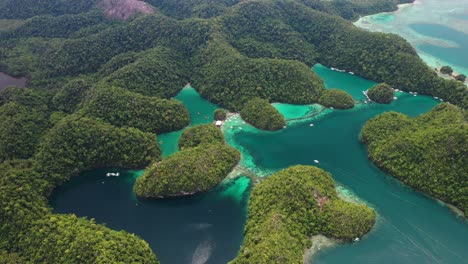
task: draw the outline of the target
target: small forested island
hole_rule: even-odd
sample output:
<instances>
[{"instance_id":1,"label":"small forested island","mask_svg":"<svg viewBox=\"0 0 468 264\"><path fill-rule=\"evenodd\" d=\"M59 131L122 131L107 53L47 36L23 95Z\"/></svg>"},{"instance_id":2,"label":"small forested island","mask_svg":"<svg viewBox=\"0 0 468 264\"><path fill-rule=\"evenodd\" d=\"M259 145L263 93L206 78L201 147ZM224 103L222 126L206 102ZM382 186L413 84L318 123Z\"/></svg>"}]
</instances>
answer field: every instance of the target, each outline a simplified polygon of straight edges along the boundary
<instances>
[{"instance_id":1,"label":"small forested island","mask_svg":"<svg viewBox=\"0 0 468 264\"><path fill-rule=\"evenodd\" d=\"M466 215L468 215L468 179L467 175L468 153L468 135L467 114L465 110L450 104L445 103L437 106L431 111L416 118L410 118L400 113L390 112L382 114L368 121L362 130L361 135L362 141L368 145L369 157L377 166L410 186L429 195L456 206Z\"/></svg>"},{"instance_id":2,"label":"small forested island","mask_svg":"<svg viewBox=\"0 0 468 264\"><path fill-rule=\"evenodd\" d=\"M188 129L183 133L179 142L180 151L169 157L148 167L142 176L137 179L134 186L135 193L141 197L152 198L159 198L189 195L210 190L221 182L231 171L240 160L240 155L239 151L225 144L223 135L213 124L195 126Z\"/></svg>"},{"instance_id":3,"label":"small forested island","mask_svg":"<svg viewBox=\"0 0 468 264\"><path fill-rule=\"evenodd\" d=\"M227 117L228 112L226 110L222 109L217 109L216 111L215 109L214 116L214 120L219 121L224 121Z\"/></svg>"},{"instance_id":4,"label":"small forested island","mask_svg":"<svg viewBox=\"0 0 468 264\"><path fill-rule=\"evenodd\" d=\"M255 127L259 129L272 131L281 129L287 124L282 114L275 108L266 100L258 98L253 98L255 99L250 100L245 104L240 113L242 118L248 123Z\"/></svg>"},{"instance_id":5,"label":"small forested island","mask_svg":"<svg viewBox=\"0 0 468 264\"><path fill-rule=\"evenodd\" d=\"M218 129L215 125L211 124L206 124L202 125L199 125L191 127L185 130L182 134L178 144L180 150L185 150L183 149L195 147L201 144L210 144L219 143L224 144L224 136L220 129Z\"/></svg>"},{"instance_id":6,"label":"small forested island","mask_svg":"<svg viewBox=\"0 0 468 264\"><path fill-rule=\"evenodd\" d=\"M394 91L393 89L390 85L383 83L376 85L372 87L367 91L367 95L369 98L371 100L378 103L387 104L391 103L394 99Z\"/></svg>"},{"instance_id":7,"label":"small forested island","mask_svg":"<svg viewBox=\"0 0 468 264\"><path fill-rule=\"evenodd\" d=\"M170 197L205 192L220 183L240 160L239 151L227 145L220 131L211 125L186 129L179 142L180 152L163 159L157 137L160 133L178 131L190 124L189 112L182 102L172 99L188 82L207 100L228 111L239 112L246 121L260 129L277 130L285 125L284 117L269 103L310 104L321 103L328 107L352 108L354 99L342 91L325 89L324 82L310 68L317 63L346 70L379 83L386 83L397 89L437 97L453 104L440 106L430 113L414 120L395 113L385 114L368 122L362 133L364 142L369 145L369 155L378 166L412 186L467 211L466 176L466 137L465 110L468 105L468 89L461 81L442 79L419 58L414 48L398 35L369 32L355 27L351 22L365 15L396 10L398 4L413 0L347 0L313 1L281 0L222 1L150 0L145 1L75 0L0 0L0 72L15 77L27 77L26 88L0 87L0 262L23 263L160 263L149 245L136 235L113 230L92 220L53 212L48 200L54 190L72 177L99 168L146 169L133 188L139 197ZM331 176L317 168L298 166L278 172L255 187L249 206L249 219L245 231L245 242L234 263L301 263L310 235L319 234L348 241L367 233L374 224L375 212L363 205L348 203L339 199ZM226 112L216 112L215 120L225 120Z\"/></svg>"},{"instance_id":8,"label":"small forested island","mask_svg":"<svg viewBox=\"0 0 468 264\"><path fill-rule=\"evenodd\" d=\"M354 107L354 100L351 95L346 92L342 90L336 89L331 89L324 92L323 93L319 100L319 103L326 107L331 107L337 109L349 109Z\"/></svg>"},{"instance_id":9,"label":"small forested island","mask_svg":"<svg viewBox=\"0 0 468 264\"><path fill-rule=\"evenodd\" d=\"M251 263L266 264L274 263L283 264L303 263L305 250L312 245L309 237L320 234L345 241L351 241L362 236L371 230L375 222L376 216L375 212L365 205L347 202L339 198L335 189L335 184L330 174L323 170L316 167L299 165L285 169L270 176L255 187L250 198L248 219L245 229L245 239L238 256L231 264Z\"/></svg>"}]
</instances>

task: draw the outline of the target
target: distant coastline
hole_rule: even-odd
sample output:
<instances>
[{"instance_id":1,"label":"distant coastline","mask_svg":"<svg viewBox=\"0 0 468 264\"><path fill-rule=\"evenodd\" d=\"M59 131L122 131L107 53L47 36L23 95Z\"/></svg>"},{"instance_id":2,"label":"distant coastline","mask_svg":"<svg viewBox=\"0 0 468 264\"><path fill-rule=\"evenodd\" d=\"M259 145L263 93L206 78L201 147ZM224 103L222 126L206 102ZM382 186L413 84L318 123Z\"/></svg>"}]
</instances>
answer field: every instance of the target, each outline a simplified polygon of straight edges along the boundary
<instances>
[{"instance_id":1,"label":"distant coastline","mask_svg":"<svg viewBox=\"0 0 468 264\"><path fill-rule=\"evenodd\" d=\"M398 10L391 12L384 12L362 17L354 23L358 27L367 30L388 33L398 34L407 40L416 50L423 61L430 67L438 69L446 65L453 67L455 73L468 75L468 66L465 62L463 55L455 56L461 52L452 49L463 45L448 37L446 38L435 29L430 32L420 32L409 25L420 24L431 24L443 26L459 32L462 34L468 34L464 29L468 28L468 23L462 14L467 5L454 0L449 0L442 3L434 0L417 0L412 3L398 4ZM451 79L450 76L438 75L447 79ZM462 36L463 44L466 37ZM435 12L427 12L431 10L438 10Z\"/></svg>"}]
</instances>

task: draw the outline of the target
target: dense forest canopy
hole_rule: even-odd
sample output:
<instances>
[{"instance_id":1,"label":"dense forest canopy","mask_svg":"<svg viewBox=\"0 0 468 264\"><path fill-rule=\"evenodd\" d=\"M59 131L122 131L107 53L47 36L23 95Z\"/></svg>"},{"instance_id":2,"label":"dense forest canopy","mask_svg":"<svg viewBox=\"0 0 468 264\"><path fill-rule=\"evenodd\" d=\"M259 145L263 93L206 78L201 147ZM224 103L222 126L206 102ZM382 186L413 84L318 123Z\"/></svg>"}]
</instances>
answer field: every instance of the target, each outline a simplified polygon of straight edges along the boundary
<instances>
[{"instance_id":1,"label":"dense forest canopy","mask_svg":"<svg viewBox=\"0 0 468 264\"><path fill-rule=\"evenodd\" d=\"M369 157L377 166L414 188L458 207L467 215L468 211L468 136L467 115L466 111L446 103L437 106L429 112L413 119L399 113L389 112L378 116L368 121L362 131L362 140L368 145Z\"/></svg>"},{"instance_id":2,"label":"dense forest canopy","mask_svg":"<svg viewBox=\"0 0 468 264\"><path fill-rule=\"evenodd\" d=\"M367 95L369 98L371 100L378 103L388 104L392 102L394 99L394 89L387 84L383 83L380 84L374 85L372 88L367 91Z\"/></svg>"},{"instance_id":3,"label":"dense forest canopy","mask_svg":"<svg viewBox=\"0 0 468 264\"><path fill-rule=\"evenodd\" d=\"M312 166L293 166L271 175L253 189L248 206L249 210L248 219L245 229L245 238L237 258L229 263L236 264L246 263L271 264L271 263L284 264L303 263L304 251L310 244L310 237L319 234L347 241L360 237L369 232L375 222L376 213L365 205L352 203L341 200L336 193L335 184L330 174L323 170Z\"/></svg>"},{"instance_id":4,"label":"dense forest canopy","mask_svg":"<svg viewBox=\"0 0 468 264\"><path fill-rule=\"evenodd\" d=\"M284 116L274 107L270 104L267 100L258 98L253 99L248 101L243 107L240 113L243 120L255 127L259 129L272 131L281 129L286 126L286 122Z\"/></svg>"},{"instance_id":5,"label":"dense forest canopy","mask_svg":"<svg viewBox=\"0 0 468 264\"><path fill-rule=\"evenodd\" d=\"M353 108L354 106L354 100L352 96L346 92L342 90L338 89L330 89L326 91L325 91L319 99L319 103L322 105L326 107L330 107L338 109L346 109Z\"/></svg>"},{"instance_id":6,"label":"dense forest canopy","mask_svg":"<svg viewBox=\"0 0 468 264\"><path fill-rule=\"evenodd\" d=\"M28 77L28 89L8 88L0 92L0 260L41 263L159 263L147 243L131 234L111 230L90 220L69 215L54 215L47 204L47 198L55 187L84 170L113 166L123 168L141 168L152 164L145 179L156 180L155 189L142 190L153 196L157 191L164 196L209 189L218 184L239 160L239 152L225 145L210 126L211 138L200 137L196 129L184 134L180 152L173 157L162 161L155 133L179 130L189 123L188 112L182 104L170 99L188 83L192 84L205 98L227 109L238 111L248 102L257 98L270 102L305 104L317 103L326 92L323 82L309 67L316 63L347 70L378 82L385 82L398 89L436 96L464 108L468 105L468 90L461 82L441 79L423 63L409 43L395 35L369 32L356 28L350 21L367 14L395 10L397 4L412 0L257 0L249 1L227 0L148 0L136 9L125 10L130 0L112 1L111 7L98 0L0 0L0 71L11 75ZM337 199L330 176L321 177L327 182L324 186L313 185L319 180L299 177L325 173L296 168L280 174L288 179L285 189L276 176L254 191L243 249L235 262L244 263L248 259L257 260L261 251L273 258L278 256L271 249L284 250L284 263L300 261L307 237L318 232L346 240L366 233L373 223L375 214L365 206L346 203ZM297 188L297 181L316 189L324 188L331 201L319 209L308 191L298 205L308 209L295 215L290 209L297 205L289 199L278 201L276 210L268 214L260 204L260 197L269 197L268 190L275 189L280 196L289 194L281 192ZM450 179L448 196L439 196L439 189L433 195L462 207L466 205ZM204 168L211 163L210 177L205 177L205 171L193 174L193 167ZM176 180L159 189L157 180L169 176ZM411 124L407 117L397 121L389 118L389 124ZM453 119L455 132L465 133ZM264 239L257 245L257 234L264 235ZM317 221L314 229L304 221ZM324 225L318 220L327 218L328 224ZM378 129L384 136L389 129ZM121 7L123 13L111 15ZM348 218L353 221L343 223Z\"/></svg>"}]
</instances>

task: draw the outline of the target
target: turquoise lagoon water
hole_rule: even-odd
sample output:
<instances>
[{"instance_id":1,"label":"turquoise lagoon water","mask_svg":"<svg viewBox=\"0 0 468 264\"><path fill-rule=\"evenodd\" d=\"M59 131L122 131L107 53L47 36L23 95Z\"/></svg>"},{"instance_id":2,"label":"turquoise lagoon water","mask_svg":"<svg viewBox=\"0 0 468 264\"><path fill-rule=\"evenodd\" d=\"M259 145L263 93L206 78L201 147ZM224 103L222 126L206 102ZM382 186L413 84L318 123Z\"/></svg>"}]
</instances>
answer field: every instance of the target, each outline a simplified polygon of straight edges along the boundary
<instances>
[{"instance_id":1,"label":"turquoise lagoon water","mask_svg":"<svg viewBox=\"0 0 468 264\"><path fill-rule=\"evenodd\" d=\"M440 67L444 65L450 65L459 73L463 73L468 75L468 56L466 50L468 39L468 0L416 0L414 4L410 4L402 5L398 11L373 15L364 17L355 23L359 27L373 31L378 31L398 34L405 38L415 47L419 54L426 63L432 67Z\"/></svg>"},{"instance_id":2,"label":"turquoise lagoon water","mask_svg":"<svg viewBox=\"0 0 468 264\"><path fill-rule=\"evenodd\" d=\"M315 165L332 173L342 192L357 196L377 211L378 217L375 228L358 243L336 245L321 251L313 257L314 263L468 263L468 226L465 220L459 217L444 205L404 186L375 167L367 158L366 148L359 141L360 130L367 120L385 111L396 111L415 116L428 111L438 103L433 98L425 96L415 96L405 93L397 93L398 99L389 105L371 104L359 104L351 110L338 110L324 109L316 105L302 106L274 104L288 118L294 119L303 116L314 116L304 120L288 122L287 128L274 132L260 131L243 122L240 117L234 116L223 127L228 143L240 149L243 154L241 166L262 176L295 164ZM57 190L51 201L57 213L74 213L80 216L94 217L99 222L118 230L123 229L139 235L149 243L163 264L194 263L225 263L236 256L242 240L242 232L245 222L247 202L251 187L249 179L244 177L234 180L228 180L211 192L193 197L164 200L137 200L131 188L135 179L142 172L126 172L120 177L105 178L105 171L94 171L74 179ZM327 88L338 88L350 92L356 100L362 100L362 93L375 83L349 74L336 72L317 64L314 69L324 80ZM189 100L184 101L192 113L204 108L214 110L214 106L196 96L193 102ZM182 101L188 91L193 95L191 89L185 89L178 97ZM161 135L159 139L166 137L164 144L169 142L167 135ZM312 160L320 160L316 165Z\"/></svg>"},{"instance_id":3,"label":"turquoise lagoon water","mask_svg":"<svg viewBox=\"0 0 468 264\"><path fill-rule=\"evenodd\" d=\"M191 120L190 126L201 124L209 123L213 122L214 115L214 111L219 107L203 99L193 87L187 86L174 98L181 101L185 104L185 105L189 111ZM178 147L177 143L184 129L181 130L162 134L158 136L158 141L160 144L163 155L165 157L169 156L174 153L178 151Z\"/></svg>"}]
</instances>

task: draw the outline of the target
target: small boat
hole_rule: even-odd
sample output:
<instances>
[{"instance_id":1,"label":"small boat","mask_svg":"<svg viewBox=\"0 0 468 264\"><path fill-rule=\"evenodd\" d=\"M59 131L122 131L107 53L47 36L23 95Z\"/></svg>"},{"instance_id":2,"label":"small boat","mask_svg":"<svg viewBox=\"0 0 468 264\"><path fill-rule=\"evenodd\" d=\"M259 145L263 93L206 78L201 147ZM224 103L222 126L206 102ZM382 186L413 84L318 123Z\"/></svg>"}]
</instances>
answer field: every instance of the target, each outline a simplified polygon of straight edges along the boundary
<instances>
[{"instance_id":1,"label":"small boat","mask_svg":"<svg viewBox=\"0 0 468 264\"><path fill-rule=\"evenodd\" d=\"M437 97L433 97L438 100L440 98Z\"/></svg>"},{"instance_id":2,"label":"small boat","mask_svg":"<svg viewBox=\"0 0 468 264\"><path fill-rule=\"evenodd\" d=\"M118 177L119 175L120 177L120 173L118 171L117 174L116 172L114 176Z\"/></svg>"},{"instance_id":3,"label":"small boat","mask_svg":"<svg viewBox=\"0 0 468 264\"><path fill-rule=\"evenodd\" d=\"M315 125L313 124L308 125L311 127L312 127Z\"/></svg>"},{"instance_id":4,"label":"small boat","mask_svg":"<svg viewBox=\"0 0 468 264\"><path fill-rule=\"evenodd\" d=\"M393 97L394 100L398 99L396 98L398 97Z\"/></svg>"},{"instance_id":5,"label":"small boat","mask_svg":"<svg viewBox=\"0 0 468 264\"><path fill-rule=\"evenodd\" d=\"M354 75L354 72L349 72L349 74Z\"/></svg>"},{"instance_id":6,"label":"small boat","mask_svg":"<svg viewBox=\"0 0 468 264\"><path fill-rule=\"evenodd\" d=\"M361 240L357 237L352 241L357 242Z\"/></svg>"},{"instance_id":7,"label":"small boat","mask_svg":"<svg viewBox=\"0 0 468 264\"><path fill-rule=\"evenodd\" d=\"M330 109L335 109L332 107L330 107Z\"/></svg>"},{"instance_id":8,"label":"small boat","mask_svg":"<svg viewBox=\"0 0 468 264\"><path fill-rule=\"evenodd\" d=\"M283 126L283 128L286 128L286 126Z\"/></svg>"},{"instance_id":9,"label":"small boat","mask_svg":"<svg viewBox=\"0 0 468 264\"><path fill-rule=\"evenodd\" d=\"M314 160L313 159L314 163L319 164L319 161L318 160Z\"/></svg>"}]
</instances>

